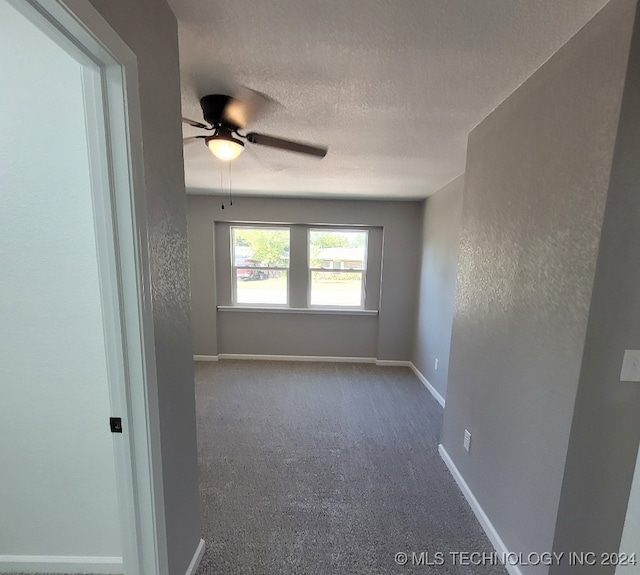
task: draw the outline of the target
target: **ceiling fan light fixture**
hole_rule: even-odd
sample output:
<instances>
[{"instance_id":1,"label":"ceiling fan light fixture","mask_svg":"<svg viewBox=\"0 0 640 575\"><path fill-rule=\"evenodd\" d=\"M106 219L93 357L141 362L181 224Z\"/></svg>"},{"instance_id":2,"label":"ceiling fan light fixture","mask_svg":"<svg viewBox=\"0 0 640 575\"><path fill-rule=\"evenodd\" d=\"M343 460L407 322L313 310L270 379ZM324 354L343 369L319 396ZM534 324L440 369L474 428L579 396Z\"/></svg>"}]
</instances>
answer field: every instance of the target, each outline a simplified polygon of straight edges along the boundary
<instances>
[{"instance_id":1,"label":"ceiling fan light fixture","mask_svg":"<svg viewBox=\"0 0 640 575\"><path fill-rule=\"evenodd\" d=\"M244 144L239 140L235 138L230 134L216 134L206 139L206 143L211 153L219 159L225 161L230 161L238 157L244 149Z\"/></svg>"}]
</instances>

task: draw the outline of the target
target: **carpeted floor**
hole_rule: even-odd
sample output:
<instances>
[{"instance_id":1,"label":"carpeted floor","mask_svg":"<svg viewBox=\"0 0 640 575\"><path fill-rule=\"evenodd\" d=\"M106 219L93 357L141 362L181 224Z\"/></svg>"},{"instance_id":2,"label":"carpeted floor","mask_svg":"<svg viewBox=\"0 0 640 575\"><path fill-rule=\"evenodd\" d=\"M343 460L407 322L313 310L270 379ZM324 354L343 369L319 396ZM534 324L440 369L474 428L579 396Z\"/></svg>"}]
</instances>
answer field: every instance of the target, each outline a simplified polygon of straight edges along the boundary
<instances>
[{"instance_id":1,"label":"carpeted floor","mask_svg":"<svg viewBox=\"0 0 640 575\"><path fill-rule=\"evenodd\" d=\"M505 574L503 567L454 564L452 552L492 552L492 547L437 452L443 410L408 368L382 367L363 364L294 363L226 360L215 363L197 363L196 383L203 531L207 546L198 574L321 575L421 573L426 574ZM442 553L443 566L411 565L424 552L421 560L440 564L438 553ZM402 567L393 560L397 552L408 553L408 563Z\"/></svg>"}]
</instances>

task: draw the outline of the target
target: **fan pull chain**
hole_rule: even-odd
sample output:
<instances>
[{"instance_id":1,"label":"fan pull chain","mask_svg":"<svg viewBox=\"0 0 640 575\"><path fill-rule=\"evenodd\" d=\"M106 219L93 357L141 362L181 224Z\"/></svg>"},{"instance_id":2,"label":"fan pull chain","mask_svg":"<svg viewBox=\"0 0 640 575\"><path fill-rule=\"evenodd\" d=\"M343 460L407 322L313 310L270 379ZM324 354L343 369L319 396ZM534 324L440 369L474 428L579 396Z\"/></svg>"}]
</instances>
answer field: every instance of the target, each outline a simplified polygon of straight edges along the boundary
<instances>
[{"instance_id":1,"label":"fan pull chain","mask_svg":"<svg viewBox=\"0 0 640 575\"><path fill-rule=\"evenodd\" d=\"M223 210L225 209L224 202L224 197L223 178L223 173L222 168L220 173L221 179L221 183L220 185L222 202L221 205L221 209Z\"/></svg>"},{"instance_id":2,"label":"fan pull chain","mask_svg":"<svg viewBox=\"0 0 640 575\"><path fill-rule=\"evenodd\" d=\"M231 162L228 163L229 175L228 173L229 179L229 198L230 206L233 206L232 193L232 167Z\"/></svg>"}]
</instances>

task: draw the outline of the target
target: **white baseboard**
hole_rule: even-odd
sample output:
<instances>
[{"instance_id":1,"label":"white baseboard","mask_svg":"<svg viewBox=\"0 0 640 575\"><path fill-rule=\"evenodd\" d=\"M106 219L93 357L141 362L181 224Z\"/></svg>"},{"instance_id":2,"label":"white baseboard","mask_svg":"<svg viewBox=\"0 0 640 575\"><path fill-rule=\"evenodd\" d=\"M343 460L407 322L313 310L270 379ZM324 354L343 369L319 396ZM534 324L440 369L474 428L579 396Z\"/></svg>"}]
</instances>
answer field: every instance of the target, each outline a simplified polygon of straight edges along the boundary
<instances>
[{"instance_id":1,"label":"white baseboard","mask_svg":"<svg viewBox=\"0 0 640 575\"><path fill-rule=\"evenodd\" d=\"M224 354L222 353L218 355L219 359L254 360L281 361L307 362L356 363L376 363L376 359L367 357L352 357L330 356L313 356L291 355L246 354Z\"/></svg>"},{"instance_id":2,"label":"white baseboard","mask_svg":"<svg viewBox=\"0 0 640 575\"><path fill-rule=\"evenodd\" d=\"M204 553L205 549L205 541L201 538L195 551L191 561L186 571L185 575L195 575Z\"/></svg>"},{"instance_id":3,"label":"white baseboard","mask_svg":"<svg viewBox=\"0 0 640 575\"><path fill-rule=\"evenodd\" d=\"M206 355L194 355L193 358L194 361L216 362L218 361L219 357L220 356Z\"/></svg>"},{"instance_id":4,"label":"white baseboard","mask_svg":"<svg viewBox=\"0 0 640 575\"><path fill-rule=\"evenodd\" d=\"M445 400L442 396L424 376L416 367L412 362L409 362L409 366L417 377L430 392L439 404L444 408L445 406Z\"/></svg>"},{"instance_id":5,"label":"white baseboard","mask_svg":"<svg viewBox=\"0 0 640 575\"><path fill-rule=\"evenodd\" d=\"M495 528L482 508L446 450L442 444L439 444L438 450L442 458L469 504L471 508L497 553L503 556L509 554L509 551ZM523 575L519 566L510 564L507 562L504 566L510 575Z\"/></svg>"},{"instance_id":6,"label":"white baseboard","mask_svg":"<svg viewBox=\"0 0 640 575\"><path fill-rule=\"evenodd\" d=\"M66 556L5 555L0 555L0 573L18 572L23 573L58 573L73 574L77 573L108 574L124 573L123 561L121 557Z\"/></svg>"},{"instance_id":7,"label":"white baseboard","mask_svg":"<svg viewBox=\"0 0 640 575\"><path fill-rule=\"evenodd\" d=\"M236 360L253 360L276 361L310 362L351 363L373 363L378 366L408 367L412 369L423 383L429 388L439 402L444 406L443 399L431 385L414 366L411 361L403 360L382 360L372 357L336 356L318 356L296 355L256 354L243 354L221 353L217 355L193 355L194 361L205 361L214 362L227 359Z\"/></svg>"}]
</instances>

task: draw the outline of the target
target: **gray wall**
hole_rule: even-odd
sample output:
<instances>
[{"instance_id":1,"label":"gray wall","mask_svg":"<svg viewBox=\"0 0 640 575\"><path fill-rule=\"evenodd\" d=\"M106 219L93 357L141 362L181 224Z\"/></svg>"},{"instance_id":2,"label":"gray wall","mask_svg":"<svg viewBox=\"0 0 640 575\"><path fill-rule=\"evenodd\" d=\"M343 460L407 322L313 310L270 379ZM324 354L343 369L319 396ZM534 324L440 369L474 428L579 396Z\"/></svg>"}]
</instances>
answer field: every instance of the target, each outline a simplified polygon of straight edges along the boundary
<instances>
[{"instance_id":1,"label":"gray wall","mask_svg":"<svg viewBox=\"0 0 640 575\"><path fill-rule=\"evenodd\" d=\"M348 315L311 315L299 314L219 312L218 317L219 341L219 353L318 356L341 357L376 357L377 339L377 321L376 317Z\"/></svg>"},{"instance_id":2,"label":"gray wall","mask_svg":"<svg viewBox=\"0 0 640 575\"><path fill-rule=\"evenodd\" d=\"M510 551L551 551L575 401L580 375L590 302L629 47L635 1L615 0L607 6L471 133L469 138L463 207L463 217L447 396L442 443ZM464 428L473 434L471 453L465 452L462 446ZM546 573L544 567L522 567L524 573Z\"/></svg>"},{"instance_id":3,"label":"gray wall","mask_svg":"<svg viewBox=\"0 0 640 575\"><path fill-rule=\"evenodd\" d=\"M557 551L582 550L598 553L618 551L640 440L640 383L619 382L624 349L640 349L640 13L638 13L624 94L603 225L584 354L570 438L554 546ZM598 573L614 573L615 568L602 566ZM640 553L640 538L629 551ZM565 565L554 573L572 573L571 569Z\"/></svg>"},{"instance_id":4,"label":"gray wall","mask_svg":"<svg viewBox=\"0 0 640 575\"><path fill-rule=\"evenodd\" d=\"M391 360L410 360L415 316L420 220L420 204L416 202L395 202L281 199L238 197L232 206L222 211L219 198L193 195L188 197L189 243L194 324L194 350L196 354L239 353L301 355L360 356ZM232 312L216 312L216 301L220 303L215 284L214 263L214 221L223 221L363 225L383 227L383 271L378 317Z\"/></svg>"},{"instance_id":5,"label":"gray wall","mask_svg":"<svg viewBox=\"0 0 640 575\"><path fill-rule=\"evenodd\" d=\"M137 56L142 114L143 150L147 203L148 237L151 276L158 383L163 475L169 570L173 574L184 573L200 539L200 524L191 323L190 316L187 233L180 118L181 112L176 19L164 0L143 0L125 3L106 0L90 1Z\"/></svg>"},{"instance_id":6,"label":"gray wall","mask_svg":"<svg viewBox=\"0 0 640 575\"><path fill-rule=\"evenodd\" d=\"M452 323L455 297L458 250L462 219L462 204L464 185L464 176L460 176L435 194L427 198L423 205L422 236L422 247L416 327L412 361L417 368L444 398L446 395ZM438 370L434 369L436 357L439 361Z\"/></svg>"}]
</instances>

